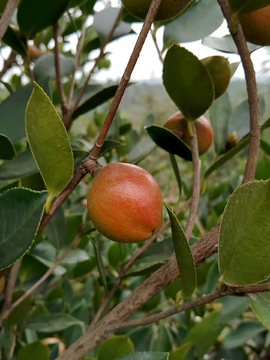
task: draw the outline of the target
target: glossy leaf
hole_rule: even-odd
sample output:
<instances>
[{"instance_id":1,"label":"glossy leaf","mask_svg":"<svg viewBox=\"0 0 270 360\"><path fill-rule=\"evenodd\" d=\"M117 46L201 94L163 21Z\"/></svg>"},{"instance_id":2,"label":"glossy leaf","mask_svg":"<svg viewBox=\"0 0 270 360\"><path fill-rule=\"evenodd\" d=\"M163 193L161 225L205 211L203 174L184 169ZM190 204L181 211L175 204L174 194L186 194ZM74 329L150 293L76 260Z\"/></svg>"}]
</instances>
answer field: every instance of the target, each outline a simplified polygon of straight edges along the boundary
<instances>
[{"instance_id":1,"label":"glossy leaf","mask_svg":"<svg viewBox=\"0 0 270 360\"><path fill-rule=\"evenodd\" d=\"M86 113L94 109L100 105L101 105L109 100L114 96L116 91L118 87L118 85L113 85L103 89L92 96L81 105L79 106L77 110L73 113L72 118L74 120L85 113Z\"/></svg>"},{"instance_id":2,"label":"glossy leaf","mask_svg":"<svg viewBox=\"0 0 270 360\"><path fill-rule=\"evenodd\" d=\"M227 349L231 349L239 347L245 344L246 342L262 332L264 332L265 328L260 322L256 321L244 321L246 322L242 322L235 328L230 332L227 335L224 339L222 344L222 348Z\"/></svg>"},{"instance_id":3,"label":"glossy leaf","mask_svg":"<svg viewBox=\"0 0 270 360\"><path fill-rule=\"evenodd\" d=\"M240 14L247 13L255 11L259 9L270 5L270 0L256 0L256 2L252 1L240 0L228 0L228 3L232 13L238 13Z\"/></svg>"},{"instance_id":4,"label":"glossy leaf","mask_svg":"<svg viewBox=\"0 0 270 360\"><path fill-rule=\"evenodd\" d=\"M140 255L138 257L135 261L134 264L139 264L143 263L150 264L159 263L167 260L174 252L173 242L171 237L170 237L156 243L152 245L147 249Z\"/></svg>"},{"instance_id":5,"label":"glossy leaf","mask_svg":"<svg viewBox=\"0 0 270 360\"><path fill-rule=\"evenodd\" d=\"M12 160L16 155L15 149L12 143L8 137L4 135L0 134L0 159L3 160Z\"/></svg>"},{"instance_id":6,"label":"glossy leaf","mask_svg":"<svg viewBox=\"0 0 270 360\"><path fill-rule=\"evenodd\" d=\"M206 37L202 40L202 44L209 47L222 52L229 53L238 54L238 51L233 39L230 35L226 35L223 37L216 37L212 36ZM247 45L250 52L252 52L259 48L260 48L260 46L248 43Z\"/></svg>"},{"instance_id":7,"label":"glossy leaf","mask_svg":"<svg viewBox=\"0 0 270 360\"><path fill-rule=\"evenodd\" d=\"M269 246L270 232L270 215L269 211L270 181L254 181L243 185L236 189L230 197L226 207L221 221L219 241L219 267L222 281L230 285L244 286L258 283L267 279L270 275L270 267L269 260L267 255Z\"/></svg>"},{"instance_id":8,"label":"glossy leaf","mask_svg":"<svg viewBox=\"0 0 270 360\"><path fill-rule=\"evenodd\" d=\"M49 346L45 344L42 341L38 340L37 341L27 344L19 350L17 359L20 360L37 360L35 359L44 360L49 360L50 358L50 351Z\"/></svg>"},{"instance_id":9,"label":"glossy leaf","mask_svg":"<svg viewBox=\"0 0 270 360\"><path fill-rule=\"evenodd\" d=\"M26 137L25 128L25 112L27 104L33 90L33 86L34 85L30 84L26 86L13 93L5 100L0 104L0 114L1 112L0 121L0 133L6 135L12 142L16 142L21 140ZM49 83L49 79L45 79L39 83L46 93L49 94L50 92ZM16 104L16 106L13 105Z\"/></svg>"},{"instance_id":10,"label":"glossy leaf","mask_svg":"<svg viewBox=\"0 0 270 360\"><path fill-rule=\"evenodd\" d=\"M31 319L25 323L25 327L32 330L43 333L63 331L65 329L73 325L79 324L83 327L83 323L79 320L75 318L68 314L62 313L56 313L52 314L49 314L35 317Z\"/></svg>"},{"instance_id":11,"label":"glossy leaf","mask_svg":"<svg viewBox=\"0 0 270 360\"><path fill-rule=\"evenodd\" d=\"M31 246L34 240L43 212L45 201L47 196L47 192L42 192L40 193L21 188L14 188L7 191L0 196L0 269L6 268L14 263L24 255Z\"/></svg>"},{"instance_id":12,"label":"glossy leaf","mask_svg":"<svg viewBox=\"0 0 270 360\"><path fill-rule=\"evenodd\" d=\"M39 172L38 168L36 164L30 149L28 149L18 154L15 159L11 160L12 161L5 162L1 165L0 166L0 180L18 179L23 178L28 176Z\"/></svg>"},{"instance_id":13,"label":"glossy leaf","mask_svg":"<svg viewBox=\"0 0 270 360\"><path fill-rule=\"evenodd\" d=\"M264 292L260 293L255 293L247 294L247 300L249 305L251 309L258 319L264 326L266 328L270 331L270 316L269 312L270 300L270 292Z\"/></svg>"},{"instance_id":14,"label":"glossy leaf","mask_svg":"<svg viewBox=\"0 0 270 360\"><path fill-rule=\"evenodd\" d=\"M226 91L222 96L214 101L209 111L210 119L214 134L214 140L215 152L219 155L225 153L225 148L226 140L228 136L228 124L230 115L232 110L231 107L229 96Z\"/></svg>"},{"instance_id":15,"label":"glossy leaf","mask_svg":"<svg viewBox=\"0 0 270 360\"><path fill-rule=\"evenodd\" d=\"M16 52L22 56L24 58L26 58L27 54L27 48L25 44L15 31L11 28L9 25L3 37L3 42L9 46Z\"/></svg>"},{"instance_id":16,"label":"glossy leaf","mask_svg":"<svg viewBox=\"0 0 270 360\"><path fill-rule=\"evenodd\" d=\"M138 352L131 354L119 358L116 360L168 360L169 358L169 353L163 352Z\"/></svg>"},{"instance_id":17,"label":"glossy leaf","mask_svg":"<svg viewBox=\"0 0 270 360\"><path fill-rule=\"evenodd\" d=\"M100 250L97 243L95 239L89 236L89 238L91 241L94 247L95 254L96 258L96 260L98 267L100 275L101 281L106 291L107 292L108 292L107 285L105 268L104 265L100 251Z\"/></svg>"},{"instance_id":18,"label":"glossy leaf","mask_svg":"<svg viewBox=\"0 0 270 360\"><path fill-rule=\"evenodd\" d=\"M101 42L104 42L111 30L114 25L115 21L116 20L120 10L120 8L116 8L108 7L103 10L96 13L94 17L94 21L93 25L98 34L99 38L100 38ZM113 40L122 36L125 35L129 34L131 31L131 24L123 22L120 22L120 23L116 28L113 34L112 39Z\"/></svg>"},{"instance_id":19,"label":"glossy leaf","mask_svg":"<svg viewBox=\"0 0 270 360\"><path fill-rule=\"evenodd\" d=\"M38 81L45 78L56 78L55 63L55 57L53 53L48 53L38 58L35 62L34 69L33 71L35 80ZM59 57L61 76L62 77L63 77L73 72L75 66L74 59L70 57L66 57L60 53Z\"/></svg>"},{"instance_id":20,"label":"glossy leaf","mask_svg":"<svg viewBox=\"0 0 270 360\"><path fill-rule=\"evenodd\" d=\"M163 38L164 45L163 50L164 50L174 43L181 43L194 41L199 40L215 31L222 23L223 17L218 4L215 0L205 0L197 3L190 9L181 16L167 25L165 27Z\"/></svg>"},{"instance_id":21,"label":"glossy leaf","mask_svg":"<svg viewBox=\"0 0 270 360\"><path fill-rule=\"evenodd\" d=\"M214 92L212 80L207 70L196 56L183 47L175 44L168 49L164 60L163 73L163 82L166 90L170 97L185 117L187 121L193 121L205 113L205 112L212 104L214 97Z\"/></svg>"},{"instance_id":22,"label":"glossy leaf","mask_svg":"<svg viewBox=\"0 0 270 360\"><path fill-rule=\"evenodd\" d=\"M20 180L10 181L8 181L0 180L0 194L10 189L15 187L19 187L20 185Z\"/></svg>"},{"instance_id":23,"label":"glossy leaf","mask_svg":"<svg viewBox=\"0 0 270 360\"><path fill-rule=\"evenodd\" d=\"M233 110L229 119L228 126L228 134L230 134L234 131L236 131L238 139L246 135L250 132L249 110L248 100L246 99ZM263 93L258 95L259 100L260 112L260 117L262 118L264 114L265 110L265 104L264 97Z\"/></svg>"},{"instance_id":24,"label":"glossy leaf","mask_svg":"<svg viewBox=\"0 0 270 360\"><path fill-rule=\"evenodd\" d=\"M37 33L51 25L55 24L58 19L64 12L70 0L57 0L59 1L50 0L34 2L31 0L22 0L18 8L17 18L20 29L27 38L33 37Z\"/></svg>"},{"instance_id":25,"label":"glossy leaf","mask_svg":"<svg viewBox=\"0 0 270 360\"><path fill-rule=\"evenodd\" d=\"M157 125L151 125L145 128L148 134L154 142L157 145L164 150L167 151L172 154L177 155L188 161L192 161L192 157L190 148L179 138L172 132L165 128Z\"/></svg>"},{"instance_id":26,"label":"glossy leaf","mask_svg":"<svg viewBox=\"0 0 270 360\"><path fill-rule=\"evenodd\" d=\"M134 351L134 346L130 339L126 336L122 335L116 335L108 338L101 343L98 349L97 360L110 360L117 359L124 355L135 352Z\"/></svg>"},{"instance_id":27,"label":"glossy leaf","mask_svg":"<svg viewBox=\"0 0 270 360\"><path fill-rule=\"evenodd\" d=\"M184 299L188 298L192 295L196 288L196 284L197 280L196 271L193 255L188 242L186 238L183 230L178 220L170 208L166 206L170 219L171 223L173 243L176 257L180 274L181 274L182 286L181 292Z\"/></svg>"},{"instance_id":28,"label":"glossy leaf","mask_svg":"<svg viewBox=\"0 0 270 360\"><path fill-rule=\"evenodd\" d=\"M46 204L45 211L48 213L52 199L59 194L66 186L72 177L74 162L70 144L66 130L59 116L49 98L39 86L35 83L33 92L27 106L26 115L26 129L29 143L31 150L39 168L44 181L47 187L49 194Z\"/></svg>"}]
</instances>

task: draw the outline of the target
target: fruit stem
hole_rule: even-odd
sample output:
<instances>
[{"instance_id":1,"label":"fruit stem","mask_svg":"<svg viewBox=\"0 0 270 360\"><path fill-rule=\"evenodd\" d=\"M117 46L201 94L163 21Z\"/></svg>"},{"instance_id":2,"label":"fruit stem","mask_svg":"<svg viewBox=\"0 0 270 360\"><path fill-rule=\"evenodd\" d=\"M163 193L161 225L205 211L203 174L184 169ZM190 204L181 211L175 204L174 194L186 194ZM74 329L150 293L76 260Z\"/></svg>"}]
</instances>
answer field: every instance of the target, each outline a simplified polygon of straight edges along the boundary
<instances>
[{"instance_id":1,"label":"fruit stem","mask_svg":"<svg viewBox=\"0 0 270 360\"><path fill-rule=\"evenodd\" d=\"M194 133L192 127L193 121L187 120L187 127L190 138L193 138L194 137Z\"/></svg>"}]
</instances>

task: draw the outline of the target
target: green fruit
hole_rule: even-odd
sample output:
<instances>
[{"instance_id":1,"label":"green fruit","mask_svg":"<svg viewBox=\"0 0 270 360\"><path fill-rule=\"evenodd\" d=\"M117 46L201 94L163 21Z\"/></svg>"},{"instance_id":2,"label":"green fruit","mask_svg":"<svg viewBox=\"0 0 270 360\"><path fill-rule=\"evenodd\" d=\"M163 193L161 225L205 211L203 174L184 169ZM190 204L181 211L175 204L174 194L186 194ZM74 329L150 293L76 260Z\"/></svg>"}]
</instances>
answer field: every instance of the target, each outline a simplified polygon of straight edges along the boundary
<instances>
[{"instance_id":1,"label":"green fruit","mask_svg":"<svg viewBox=\"0 0 270 360\"><path fill-rule=\"evenodd\" d=\"M265 46L270 45L270 5L261 9L248 13L239 16L239 18L246 40L252 43L259 45Z\"/></svg>"},{"instance_id":2,"label":"green fruit","mask_svg":"<svg viewBox=\"0 0 270 360\"><path fill-rule=\"evenodd\" d=\"M201 60L201 63L205 66L209 73L212 79L213 85L214 85L215 99L221 96L226 90L229 84L232 73L229 61L225 57L221 56L211 56Z\"/></svg>"},{"instance_id":3,"label":"green fruit","mask_svg":"<svg viewBox=\"0 0 270 360\"><path fill-rule=\"evenodd\" d=\"M154 21L162 21L171 19L175 17L181 13L192 0L162 0L162 1ZM122 0L123 3L127 10L134 16L140 19L144 20L151 4L151 0Z\"/></svg>"}]
</instances>

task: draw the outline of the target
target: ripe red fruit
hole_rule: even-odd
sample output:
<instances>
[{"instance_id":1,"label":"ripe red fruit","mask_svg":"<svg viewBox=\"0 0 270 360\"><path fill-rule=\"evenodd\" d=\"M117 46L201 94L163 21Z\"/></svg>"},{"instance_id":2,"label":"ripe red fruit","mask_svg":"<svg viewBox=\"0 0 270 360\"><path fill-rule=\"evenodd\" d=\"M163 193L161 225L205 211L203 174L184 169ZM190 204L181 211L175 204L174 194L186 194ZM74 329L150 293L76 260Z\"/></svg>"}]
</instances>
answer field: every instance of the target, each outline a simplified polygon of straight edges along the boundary
<instances>
[{"instance_id":1,"label":"ripe red fruit","mask_svg":"<svg viewBox=\"0 0 270 360\"><path fill-rule=\"evenodd\" d=\"M97 230L106 237L112 240L123 243L129 243L142 241L147 239L152 236L153 231L159 231L162 223L162 197L161 192L154 178L145 170L135 165L123 163L111 163L100 170L94 179L88 195L87 204L89 214L92 221Z\"/></svg>"},{"instance_id":2,"label":"ripe red fruit","mask_svg":"<svg viewBox=\"0 0 270 360\"><path fill-rule=\"evenodd\" d=\"M252 43L259 45L265 46L270 45L270 5L261 9L248 13L240 15L239 18L246 40Z\"/></svg>"},{"instance_id":3,"label":"ripe red fruit","mask_svg":"<svg viewBox=\"0 0 270 360\"><path fill-rule=\"evenodd\" d=\"M203 116L194 121L198 142L198 146L199 156L205 153L211 145L213 141L213 130L211 125L209 121ZM190 147L190 137L187 126L187 122L182 113L181 112L177 112L169 118L164 125L164 127L171 131Z\"/></svg>"}]
</instances>

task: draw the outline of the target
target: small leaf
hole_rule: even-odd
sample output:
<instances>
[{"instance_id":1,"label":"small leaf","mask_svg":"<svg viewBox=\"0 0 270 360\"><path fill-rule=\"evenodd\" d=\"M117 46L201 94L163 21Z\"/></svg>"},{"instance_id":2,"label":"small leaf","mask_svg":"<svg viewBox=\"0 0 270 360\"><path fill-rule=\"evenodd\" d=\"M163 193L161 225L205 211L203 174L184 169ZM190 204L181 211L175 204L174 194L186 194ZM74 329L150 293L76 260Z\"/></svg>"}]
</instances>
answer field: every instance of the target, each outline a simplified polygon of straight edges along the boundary
<instances>
[{"instance_id":1,"label":"small leaf","mask_svg":"<svg viewBox=\"0 0 270 360\"><path fill-rule=\"evenodd\" d=\"M188 161L192 161L192 157L190 148L179 138L172 132L169 130L163 127L155 125L151 125L146 128L146 130L148 134L154 142L157 145L164 150L167 151L172 154L177 155Z\"/></svg>"},{"instance_id":2,"label":"small leaf","mask_svg":"<svg viewBox=\"0 0 270 360\"><path fill-rule=\"evenodd\" d=\"M131 354L119 358L116 360L168 360L169 358L169 353L163 352L139 352Z\"/></svg>"},{"instance_id":3,"label":"small leaf","mask_svg":"<svg viewBox=\"0 0 270 360\"><path fill-rule=\"evenodd\" d=\"M218 4L215 0L205 0L197 3L190 9L184 13L184 14L168 24L166 24L164 32L163 39L164 44L163 51L167 48L174 43L181 43L194 41L199 40L215 31L222 23L223 17Z\"/></svg>"},{"instance_id":4,"label":"small leaf","mask_svg":"<svg viewBox=\"0 0 270 360\"><path fill-rule=\"evenodd\" d=\"M242 322L235 328L230 332L227 335L224 339L222 344L220 345L224 349L231 349L239 347L245 344L246 342L254 337L259 334L265 331L265 328L260 322L256 321L244 321L246 322Z\"/></svg>"},{"instance_id":5,"label":"small leaf","mask_svg":"<svg viewBox=\"0 0 270 360\"><path fill-rule=\"evenodd\" d=\"M19 350L17 359L20 360L37 360L35 359L44 360L49 360L50 358L50 350L48 345L42 343L42 341L38 340L37 341L27 344Z\"/></svg>"},{"instance_id":6,"label":"small leaf","mask_svg":"<svg viewBox=\"0 0 270 360\"><path fill-rule=\"evenodd\" d=\"M8 137L4 135L0 134L0 159L3 160L11 160L16 156L16 152L14 147L12 143Z\"/></svg>"},{"instance_id":7,"label":"small leaf","mask_svg":"<svg viewBox=\"0 0 270 360\"><path fill-rule=\"evenodd\" d=\"M18 154L15 159L11 160L12 161L5 162L1 165L0 166L0 179L2 180L17 179L24 178L31 175L38 173L39 171L37 166L30 149L28 149Z\"/></svg>"},{"instance_id":8,"label":"small leaf","mask_svg":"<svg viewBox=\"0 0 270 360\"><path fill-rule=\"evenodd\" d=\"M20 29L27 38L34 37L34 35L47 27L56 23L58 19L64 12L70 0L56 0L58 1L51 0L47 0L43 2L37 2L30 0L22 0L19 5L18 9L17 18Z\"/></svg>"},{"instance_id":9,"label":"small leaf","mask_svg":"<svg viewBox=\"0 0 270 360\"><path fill-rule=\"evenodd\" d=\"M244 286L258 283L267 279L270 275L270 265L268 255L270 232L270 214L269 209L270 187L270 181L254 181L243 185L236 189L230 197L225 209L221 223L219 241L219 267L222 281L233 286Z\"/></svg>"},{"instance_id":10,"label":"small leaf","mask_svg":"<svg viewBox=\"0 0 270 360\"><path fill-rule=\"evenodd\" d=\"M182 295L184 299L188 298L192 295L196 288L196 281L197 283L196 274L196 270L193 256L188 242L186 238L183 230L178 220L170 208L166 205L167 210L170 218L172 231L172 235L175 252L179 270L181 276L182 284Z\"/></svg>"},{"instance_id":11,"label":"small leaf","mask_svg":"<svg viewBox=\"0 0 270 360\"><path fill-rule=\"evenodd\" d=\"M232 13L237 13L242 14L251 12L255 11L259 9L270 5L270 0L256 0L256 3L255 1L237 0L228 0L228 3Z\"/></svg>"},{"instance_id":12,"label":"small leaf","mask_svg":"<svg viewBox=\"0 0 270 360\"><path fill-rule=\"evenodd\" d=\"M44 181L47 187L49 194L46 203L45 211L48 213L52 199L59 194L68 184L72 176L74 163L71 147L66 130L59 116L50 100L43 90L34 82L34 90L30 98L26 111L26 130L31 150L39 168Z\"/></svg>"},{"instance_id":13,"label":"small leaf","mask_svg":"<svg viewBox=\"0 0 270 360\"><path fill-rule=\"evenodd\" d=\"M188 343L183 344L176 349L171 351L170 350L169 356L169 360L184 360L186 355L190 348L192 344L191 342L186 342Z\"/></svg>"},{"instance_id":14,"label":"small leaf","mask_svg":"<svg viewBox=\"0 0 270 360\"><path fill-rule=\"evenodd\" d=\"M13 264L24 255L33 243L43 212L45 201L47 196L47 192L42 192L40 193L21 188L14 188L7 191L0 196L0 270Z\"/></svg>"},{"instance_id":15,"label":"small leaf","mask_svg":"<svg viewBox=\"0 0 270 360\"><path fill-rule=\"evenodd\" d=\"M55 63L55 55L52 53L48 53L38 58L35 62L34 68L33 73L34 71L34 77L36 81L46 78L56 78ZM59 57L60 65L61 77L65 77L64 76L69 74L73 71L75 66L74 59L70 57L66 57L60 53Z\"/></svg>"},{"instance_id":16,"label":"small leaf","mask_svg":"<svg viewBox=\"0 0 270 360\"><path fill-rule=\"evenodd\" d=\"M57 332L62 331L67 328L73 325L80 324L78 325L84 326L82 321L79 320L75 318L68 314L62 313L52 313L54 314L49 314L36 317L30 320L25 323L25 327L32 330L43 333L52 332Z\"/></svg>"},{"instance_id":17,"label":"small leaf","mask_svg":"<svg viewBox=\"0 0 270 360\"><path fill-rule=\"evenodd\" d=\"M251 309L261 323L269 330L270 330L270 315L269 311L270 301L270 292L263 292L261 293L247 294L246 298Z\"/></svg>"},{"instance_id":18,"label":"small leaf","mask_svg":"<svg viewBox=\"0 0 270 360\"><path fill-rule=\"evenodd\" d=\"M212 80L207 70L196 56L183 47L182 47L174 43L168 50L165 57L163 71L163 82L167 92L176 105L185 117L187 121L193 121L205 113L212 104L214 97L214 92Z\"/></svg>"},{"instance_id":19,"label":"small leaf","mask_svg":"<svg viewBox=\"0 0 270 360\"><path fill-rule=\"evenodd\" d=\"M95 255L96 255L96 259L100 275L101 281L104 287L106 292L108 292L107 286L106 275L105 269L100 251L100 250L96 241L93 237L88 236L88 237L91 241L94 247Z\"/></svg>"},{"instance_id":20,"label":"small leaf","mask_svg":"<svg viewBox=\"0 0 270 360\"><path fill-rule=\"evenodd\" d=\"M126 336L122 335L116 335L108 338L101 343L98 349L97 360L110 360L117 359L122 356L134 352L134 346L130 339Z\"/></svg>"}]
</instances>

